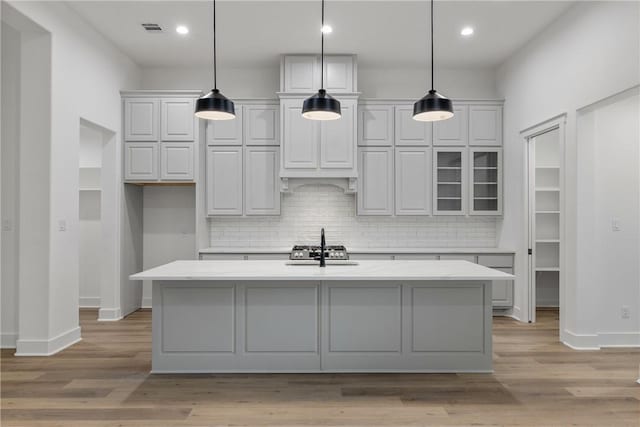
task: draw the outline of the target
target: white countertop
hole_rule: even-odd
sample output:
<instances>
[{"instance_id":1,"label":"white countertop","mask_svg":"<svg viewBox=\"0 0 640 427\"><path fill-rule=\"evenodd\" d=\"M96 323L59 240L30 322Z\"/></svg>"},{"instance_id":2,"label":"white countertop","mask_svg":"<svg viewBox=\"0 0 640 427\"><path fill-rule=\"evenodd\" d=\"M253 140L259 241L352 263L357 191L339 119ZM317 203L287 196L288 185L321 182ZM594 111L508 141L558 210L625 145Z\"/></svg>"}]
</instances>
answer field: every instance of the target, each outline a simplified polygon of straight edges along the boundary
<instances>
[{"instance_id":1,"label":"white countertop","mask_svg":"<svg viewBox=\"0 0 640 427\"><path fill-rule=\"evenodd\" d=\"M502 248L469 248L471 247L459 248L450 247L446 248L353 248L347 247L348 253L367 254L515 254L514 250ZM204 254L286 254L291 252L291 247L283 248L236 247L224 248L210 247L201 249L200 248L199 253Z\"/></svg>"},{"instance_id":2,"label":"white countertop","mask_svg":"<svg viewBox=\"0 0 640 427\"><path fill-rule=\"evenodd\" d=\"M298 265L287 265L285 261L206 261L191 260L187 261L176 261L132 275L129 279L136 280L291 280L397 280L495 280L514 279L513 275L466 261L454 260L412 261L359 261L357 265L327 265L324 269L318 266Z\"/></svg>"}]
</instances>

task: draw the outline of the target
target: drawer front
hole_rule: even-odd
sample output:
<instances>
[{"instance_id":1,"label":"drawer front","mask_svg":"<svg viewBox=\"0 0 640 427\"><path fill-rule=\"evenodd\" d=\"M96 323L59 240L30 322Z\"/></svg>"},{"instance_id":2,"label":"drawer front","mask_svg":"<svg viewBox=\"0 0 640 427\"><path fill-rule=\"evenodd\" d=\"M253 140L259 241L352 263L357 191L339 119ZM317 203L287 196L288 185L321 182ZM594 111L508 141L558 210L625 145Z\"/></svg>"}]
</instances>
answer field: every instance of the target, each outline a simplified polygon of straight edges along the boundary
<instances>
[{"instance_id":1,"label":"drawer front","mask_svg":"<svg viewBox=\"0 0 640 427\"><path fill-rule=\"evenodd\" d=\"M205 253L201 253L200 255L200 259L203 260L246 260L246 256L243 254L219 254Z\"/></svg>"},{"instance_id":2,"label":"drawer front","mask_svg":"<svg viewBox=\"0 0 640 427\"><path fill-rule=\"evenodd\" d=\"M478 255L478 264L488 267L497 268L513 268L513 255Z\"/></svg>"},{"instance_id":3,"label":"drawer front","mask_svg":"<svg viewBox=\"0 0 640 427\"><path fill-rule=\"evenodd\" d=\"M445 255L440 255L439 259L442 260L463 260L468 261L474 263L476 263L476 256L474 255L460 254L443 254Z\"/></svg>"}]
</instances>

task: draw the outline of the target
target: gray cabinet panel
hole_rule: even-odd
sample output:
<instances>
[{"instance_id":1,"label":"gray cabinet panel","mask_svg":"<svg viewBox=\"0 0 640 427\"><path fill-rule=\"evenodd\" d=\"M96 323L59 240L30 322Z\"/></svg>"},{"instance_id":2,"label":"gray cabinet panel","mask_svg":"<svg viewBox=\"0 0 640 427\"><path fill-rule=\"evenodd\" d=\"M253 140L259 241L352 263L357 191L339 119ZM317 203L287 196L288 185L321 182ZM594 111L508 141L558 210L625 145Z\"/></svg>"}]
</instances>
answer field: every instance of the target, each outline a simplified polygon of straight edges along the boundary
<instances>
[{"instance_id":1,"label":"gray cabinet panel","mask_svg":"<svg viewBox=\"0 0 640 427\"><path fill-rule=\"evenodd\" d=\"M158 141L159 137L159 98L149 98L141 97L139 98L126 98L124 101L124 137L125 141Z\"/></svg>"},{"instance_id":2,"label":"gray cabinet panel","mask_svg":"<svg viewBox=\"0 0 640 427\"><path fill-rule=\"evenodd\" d=\"M191 181L194 177L194 144L189 142L163 142L161 145L161 151L160 155L161 163L160 171L162 180L173 181Z\"/></svg>"},{"instance_id":3,"label":"gray cabinet panel","mask_svg":"<svg viewBox=\"0 0 640 427\"><path fill-rule=\"evenodd\" d=\"M153 142L149 143L125 143L124 164L124 176L126 181L154 181L158 179L158 143Z\"/></svg>"},{"instance_id":4,"label":"gray cabinet panel","mask_svg":"<svg viewBox=\"0 0 640 427\"><path fill-rule=\"evenodd\" d=\"M243 160L243 151L242 147L208 147L207 152L207 211L208 215L242 215L243 209L243 174L242 170Z\"/></svg>"},{"instance_id":5,"label":"gray cabinet panel","mask_svg":"<svg viewBox=\"0 0 640 427\"><path fill-rule=\"evenodd\" d=\"M194 98L168 98L161 100L161 139L164 141L194 141L195 137L194 128L195 130L194 102Z\"/></svg>"},{"instance_id":6,"label":"gray cabinet panel","mask_svg":"<svg viewBox=\"0 0 640 427\"><path fill-rule=\"evenodd\" d=\"M363 146L393 146L394 130L394 107L390 105L360 105L358 108L358 145Z\"/></svg>"},{"instance_id":7,"label":"gray cabinet panel","mask_svg":"<svg viewBox=\"0 0 640 427\"><path fill-rule=\"evenodd\" d=\"M280 215L280 195L278 179L279 169L279 147L245 147L244 188L245 214L250 215Z\"/></svg>"},{"instance_id":8,"label":"gray cabinet panel","mask_svg":"<svg viewBox=\"0 0 640 427\"><path fill-rule=\"evenodd\" d=\"M395 211L396 215L429 215L431 212L431 207L432 175L430 171L432 159L431 158L431 149L424 147L398 147L395 151Z\"/></svg>"},{"instance_id":9,"label":"gray cabinet panel","mask_svg":"<svg viewBox=\"0 0 640 427\"><path fill-rule=\"evenodd\" d=\"M238 145L242 145L243 141L243 106L238 104L234 106L236 118L228 120L207 120L206 139L208 145L220 145L225 146Z\"/></svg>"},{"instance_id":10,"label":"gray cabinet panel","mask_svg":"<svg viewBox=\"0 0 640 427\"><path fill-rule=\"evenodd\" d=\"M360 179L358 180L357 209L358 215L393 215L393 148L381 147L366 147L360 148L359 159L359 165Z\"/></svg>"}]
</instances>

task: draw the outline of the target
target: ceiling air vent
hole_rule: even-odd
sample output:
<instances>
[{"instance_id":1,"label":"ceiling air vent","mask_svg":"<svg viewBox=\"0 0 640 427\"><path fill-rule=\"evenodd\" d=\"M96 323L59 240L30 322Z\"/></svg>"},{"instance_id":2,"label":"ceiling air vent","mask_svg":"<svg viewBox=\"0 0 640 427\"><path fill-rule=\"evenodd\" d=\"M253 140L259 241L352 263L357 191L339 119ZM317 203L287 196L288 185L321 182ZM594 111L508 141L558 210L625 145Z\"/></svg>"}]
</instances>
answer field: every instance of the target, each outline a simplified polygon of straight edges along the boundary
<instances>
[{"instance_id":1,"label":"ceiling air vent","mask_svg":"<svg viewBox=\"0 0 640 427\"><path fill-rule=\"evenodd\" d=\"M141 24L145 31L151 33L162 33L162 29L158 24L150 23L145 23Z\"/></svg>"}]
</instances>

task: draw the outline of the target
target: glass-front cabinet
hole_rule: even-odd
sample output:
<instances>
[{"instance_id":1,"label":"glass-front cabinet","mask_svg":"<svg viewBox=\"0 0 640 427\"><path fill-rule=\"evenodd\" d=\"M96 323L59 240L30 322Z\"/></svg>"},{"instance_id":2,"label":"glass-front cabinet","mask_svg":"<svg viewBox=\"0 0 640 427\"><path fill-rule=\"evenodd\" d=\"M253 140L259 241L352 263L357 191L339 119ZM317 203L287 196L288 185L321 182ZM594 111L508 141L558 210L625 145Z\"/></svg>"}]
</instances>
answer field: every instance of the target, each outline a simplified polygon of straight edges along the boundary
<instances>
[{"instance_id":1,"label":"glass-front cabinet","mask_svg":"<svg viewBox=\"0 0 640 427\"><path fill-rule=\"evenodd\" d=\"M466 188L465 184L466 178L466 149L462 148L458 149L448 148L436 148L434 151L434 192L433 211L435 215L457 215L466 214Z\"/></svg>"},{"instance_id":2,"label":"glass-front cabinet","mask_svg":"<svg viewBox=\"0 0 640 427\"><path fill-rule=\"evenodd\" d=\"M470 200L469 213L472 215L502 215L502 149L476 148L470 148L470 167Z\"/></svg>"}]
</instances>

